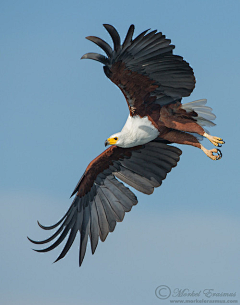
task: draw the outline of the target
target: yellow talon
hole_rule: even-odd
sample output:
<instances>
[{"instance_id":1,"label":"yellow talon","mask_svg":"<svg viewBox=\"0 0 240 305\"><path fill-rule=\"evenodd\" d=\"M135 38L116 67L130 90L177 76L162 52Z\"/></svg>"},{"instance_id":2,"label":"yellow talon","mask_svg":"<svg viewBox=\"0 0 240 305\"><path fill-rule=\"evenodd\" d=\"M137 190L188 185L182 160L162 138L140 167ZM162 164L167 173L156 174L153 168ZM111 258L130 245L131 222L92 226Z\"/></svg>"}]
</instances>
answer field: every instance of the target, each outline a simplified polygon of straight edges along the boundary
<instances>
[{"instance_id":1,"label":"yellow talon","mask_svg":"<svg viewBox=\"0 0 240 305\"><path fill-rule=\"evenodd\" d=\"M205 137L214 145L218 147L225 143L222 138L217 137L213 136L210 135L205 132L203 135Z\"/></svg>"}]
</instances>

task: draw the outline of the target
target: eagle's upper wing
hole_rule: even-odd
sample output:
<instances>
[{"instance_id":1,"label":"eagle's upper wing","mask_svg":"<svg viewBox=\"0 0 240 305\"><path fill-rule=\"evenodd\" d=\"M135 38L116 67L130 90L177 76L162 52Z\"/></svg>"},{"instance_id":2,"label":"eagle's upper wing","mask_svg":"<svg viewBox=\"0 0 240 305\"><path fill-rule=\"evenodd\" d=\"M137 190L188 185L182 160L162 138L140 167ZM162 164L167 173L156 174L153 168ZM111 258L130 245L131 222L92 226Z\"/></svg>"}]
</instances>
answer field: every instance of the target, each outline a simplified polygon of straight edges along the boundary
<instances>
[{"instance_id":1,"label":"eagle's upper wing","mask_svg":"<svg viewBox=\"0 0 240 305\"><path fill-rule=\"evenodd\" d=\"M175 46L171 44L171 40L165 38L161 32L154 31L147 33L148 30L143 32L133 40L132 38L134 30L134 25L130 26L123 44L121 44L119 34L113 26L106 24L104 26L111 36L114 44L113 50L108 43L97 37L91 36L85 37L89 40L95 43L105 51L107 57L96 53L88 53L82 56L83 59L94 59L104 64L104 69L105 73L121 90L125 96L130 110L130 115L146 116L154 105L158 105L162 106L177 101L181 101L181 97L189 96L195 87L195 79L193 71L189 65L183 58L172 53Z\"/></svg>"},{"instance_id":2,"label":"eagle's upper wing","mask_svg":"<svg viewBox=\"0 0 240 305\"><path fill-rule=\"evenodd\" d=\"M56 261L64 257L70 248L75 238L78 231L80 232L80 243L79 264L81 265L84 257L87 245L88 237L90 238L92 253L94 253L98 243L99 237L104 242L109 232L113 231L117 222L122 221L126 212L130 211L133 205L137 205L137 198L119 179L145 194L151 194L155 188L161 185L167 174L171 169L177 165L182 151L177 148L166 144L161 140L156 140L141 146L130 148L121 148L116 146L112 146L107 149L89 164L85 172L76 187L72 195L76 194L72 204L63 218L54 225L48 227L38 224L42 229L49 230L59 227L54 234L46 240L40 241L29 240L36 244L45 244L57 238L55 242L45 249L35 251L42 252L47 252L57 247L66 237L70 231L66 244Z\"/></svg>"}]
</instances>

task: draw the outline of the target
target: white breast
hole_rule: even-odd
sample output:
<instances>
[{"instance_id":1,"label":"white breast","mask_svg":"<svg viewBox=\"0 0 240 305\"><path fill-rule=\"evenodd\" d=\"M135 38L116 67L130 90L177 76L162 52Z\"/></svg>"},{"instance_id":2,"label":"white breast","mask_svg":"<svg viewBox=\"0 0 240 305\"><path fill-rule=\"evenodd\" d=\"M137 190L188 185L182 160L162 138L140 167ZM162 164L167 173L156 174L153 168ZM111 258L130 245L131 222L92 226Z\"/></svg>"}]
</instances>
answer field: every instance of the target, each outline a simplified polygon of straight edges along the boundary
<instances>
[{"instance_id":1,"label":"white breast","mask_svg":"<svg viewBox=\"0 0 240 305\"><path fill-rule=\"evenodd\" d=\"M118 145L126 148L144 144L149 142L156 138L159 134L158 130L157 129L148 118L147 116L146 116L142 118L139 116L133 116L133 117L129 115L129 116L120 134L121 134L122 141Z\"/></svg>"}]
</instances>

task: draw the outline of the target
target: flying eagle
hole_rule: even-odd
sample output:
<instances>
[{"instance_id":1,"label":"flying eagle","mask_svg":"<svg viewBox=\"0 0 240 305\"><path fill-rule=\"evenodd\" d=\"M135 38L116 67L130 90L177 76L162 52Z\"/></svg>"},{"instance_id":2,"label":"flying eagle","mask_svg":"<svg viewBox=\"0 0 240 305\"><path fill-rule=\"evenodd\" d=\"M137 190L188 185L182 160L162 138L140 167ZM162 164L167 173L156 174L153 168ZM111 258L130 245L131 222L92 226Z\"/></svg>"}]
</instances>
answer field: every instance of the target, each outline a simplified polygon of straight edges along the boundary
<instances>
[{"instance_id":1,"label":"flying eagle","mask_svg":"<svg viewBox=\"0 0 240 305\"><path fill-rule=\"evenodd\" d=\"M105 52L106 56L95 53L88 53L82 56L82 59L92 59L98 61L104 65L103 69L107 77L120 88L126 99L129 110L129 115L123 129L109 137L105 142L105 146L111 145L89 164L73 192L71 196L76 195L68 211L55 225L49 226L38 225L45 230L57 229L55 233L50 237L42 241L28 240L39 245L48 243L56 239L50 246L36 252L46 252L55 248L68 236L65 246L56 261L62 259L71 247L78 231L80 232L80 242L79 265L81 265L84 257L89 236L91 245L92 254L94 254L99 238L104 242L109 232L113 232L117 222L121 222L125 214L138 202L136 196L120 180L144 194L152 194L155 188L160 186L172 168L176 166L181 154L181 150L168 144L174 143L191 145L201 149L211 160L219 160L222 155L218 148L208 150L200 144L199 140L204 137L217 147L221 146L224 142L221 138L212 136L205 130L205 126L214 126L213 121L215 117L210 107L205 106L207 100L203 99L184 104L181 103L182 98L190 95L195 86L195 79L193 71L189 64L181 57L173 54L174 45L160 32L146 30L133 39L134 25L131 25L122 44L117 30L109 24L103 24L113 40L113 50L107 42L97 37L91 36L85 37L96 44Z\"/></svg>"}]
</instances>

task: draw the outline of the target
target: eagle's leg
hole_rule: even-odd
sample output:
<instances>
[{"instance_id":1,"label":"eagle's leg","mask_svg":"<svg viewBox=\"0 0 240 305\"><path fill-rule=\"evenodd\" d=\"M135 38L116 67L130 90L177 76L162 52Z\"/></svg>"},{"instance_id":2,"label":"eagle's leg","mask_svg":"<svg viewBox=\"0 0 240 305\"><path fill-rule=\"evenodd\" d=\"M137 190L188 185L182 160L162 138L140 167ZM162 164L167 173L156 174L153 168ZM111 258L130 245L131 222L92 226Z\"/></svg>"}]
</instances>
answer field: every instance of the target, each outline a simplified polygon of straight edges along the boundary
<instances>
[{"instance_id":1,"label":"eagle's leg","mask_svg":"<svg viewBox=\"0 0 240 305\"><path fill-rule=\"evenodd\" d=\"M211 143L218 147L220 147L223 145L220 145L225 143L222 138L217 137L213 136L210 135L205 132L204 132L203 136L207 138Z\"/></svg>"},{"instance_id":2,"label":"eagle's leg","mask_svg":"<svg viewBox=\"0 0 240 305\"><path fill-rule=\"evenodd\" d=\"M200 148L209 158L213 160L217 160L221 159L222 155L221 151L218 149L207 150L204 146L200 144L197 138L191 134L180 131L167 128L161 128L159 137L168 141L174 143L189 145Z\"/></svg>"},{"instance_id":3,"label":"eagle's leg","mask_svg":"<svg viewBox=\"0 0 240 305\"><path fill-rule=\"evenodd\" d=\"M176 113L173 111L167 106L161 108L160 115L160 121L163 122L166 127L181 131L187 132L196 133L207 138L211 143L218 147L222 147L220 145L225 143L222 138L209 135L205 131L196 121L191 115L190 113L187 113L183 110L185 113L182 114L182 116L179 116L179 113ZM178 111L179 107L178 109L175 111Z\"/></svg>"}]
</instances>

